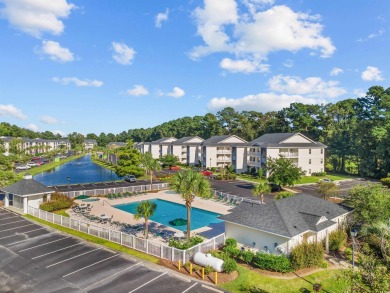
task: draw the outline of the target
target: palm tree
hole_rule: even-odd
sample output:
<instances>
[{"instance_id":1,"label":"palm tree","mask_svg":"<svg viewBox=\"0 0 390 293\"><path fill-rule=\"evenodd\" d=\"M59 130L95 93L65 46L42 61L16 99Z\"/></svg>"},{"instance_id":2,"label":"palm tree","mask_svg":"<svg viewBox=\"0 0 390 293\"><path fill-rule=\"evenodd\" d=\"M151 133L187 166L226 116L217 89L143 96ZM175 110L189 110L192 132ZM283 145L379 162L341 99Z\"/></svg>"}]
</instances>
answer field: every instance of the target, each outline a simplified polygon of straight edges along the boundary
<instances>
[{"instance_id":1,"label":"palm tree","mask_svg":"<svg viewBox=\"0 0 390 293\"><path fill-rule=\"evenodd\" d=\"M158 206L154 203L150 201L141 201L141 202L136 208L136 214L134 215L134 219L139 220L137 219L144 218L145 220L145 239L149 238L148 237L148 221L151 216L153 216L154 213L157 207Z\"/></svg>"},{"instance_id":2,"label":"palm tree","mask_svg":"<svg viewBox=\"0 0 390 293\"><path fill-rule=\"evenodd\" d=\"M260 196L261 200L261 203L264 203L264 193L270 192L271 190L270 186L267 182L263 182L258 184L252 189L252 194L255 196Z\"/></svg>"},{"instance_id":3,"label":"palm tree","mask_svg":"<svg viewBox=\"0 0 390 293\"><path fill-rule=\"evenodd\" d=\"M196 196L204 198L208 198L211 197L211 191L209 182L201 173L188 169L187 171L181 172L176 173L172 178L170 186L172 190L179 193L184 200L187 211L187 242L191 241L190 240L191 222L191 207L195 197Z\"/></svg>"},{"instance_id":4,"label":"palm tree","mask_svg":"<svg viewBox=\"0 0 390 293\"><path fill-rule=\"evenodd\" d=\"M141 158L141 163L146 173L150 175L150 183L152 187L152 183L154 171L158 171L161 170L161 166L159 162L155 159L153 158L151 153L149 152L147 152L143 154Z\"/></svg>"}]
</instances>

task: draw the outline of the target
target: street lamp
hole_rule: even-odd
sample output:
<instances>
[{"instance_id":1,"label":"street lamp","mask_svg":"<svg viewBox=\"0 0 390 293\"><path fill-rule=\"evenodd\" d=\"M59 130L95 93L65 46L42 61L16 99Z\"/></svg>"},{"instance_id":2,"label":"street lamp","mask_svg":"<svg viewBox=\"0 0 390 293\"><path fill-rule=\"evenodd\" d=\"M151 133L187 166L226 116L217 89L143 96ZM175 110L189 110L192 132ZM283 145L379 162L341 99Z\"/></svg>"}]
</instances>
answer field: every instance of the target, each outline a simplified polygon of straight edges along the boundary
<instances>
[{"instance_id":1,"label":"street lamp","mask_svg":"<svg viewBox=\"0 0 390 293\"><path fill-rule=\"evenodd\" d=\"M355 244L355 237L356 237L358 232L356 228L353 228L350 233L352 238L352 267L354 270L354 252L355 246L354 248Z\"/></svg>"},{"instance_id":2,"label":"street lamp","mask_svg":"<svg viewBox=\"0 0 390 293\"><path fill-rule=\"evenodd\" d=\"M211 167L211 161L212 159L210 157L210 169Z\"/></svg>"}]
</instances>

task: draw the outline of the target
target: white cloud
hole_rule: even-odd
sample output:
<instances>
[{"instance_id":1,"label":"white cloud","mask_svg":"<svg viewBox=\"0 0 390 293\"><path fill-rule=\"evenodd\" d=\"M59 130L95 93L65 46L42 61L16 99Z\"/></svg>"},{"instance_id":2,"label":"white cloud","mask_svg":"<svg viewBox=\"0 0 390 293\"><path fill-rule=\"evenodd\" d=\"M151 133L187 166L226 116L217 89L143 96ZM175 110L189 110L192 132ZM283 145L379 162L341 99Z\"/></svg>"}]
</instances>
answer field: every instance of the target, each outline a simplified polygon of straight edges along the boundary
<instances>
[{"instance_id":1,"label":"white cloud","mask_svg":"<svg viewBox=\"0 0 390 293\"><path fill-rule=\"evenodd\" d=\"M54 134L60 134L62 138L63 137L67 137L67 134L64 132L60 130L56 130L52 131L53 133Z\"/></svg>"},{"instance_id":2,"label":"white cloud","mask_svg":"<svg viewBox=\"0 0 390 293\"><path fill-rule=\"evenodd\" d=\"M339 81L324 81L319 77L309 77L305 79L295 76L276 75L268 81L269 86L272 91L282 92L288 94L293 94L304 95L308 97L325 98L333 98L337 97L346 93L346 90L344 88L338 87Z\"/></svg>"},{"instance_id":3,"label":"white cloud","mask_svg":"<svg viewBox=\"0 0 390 293\"><path fill-rule=\"evenodd\" d=\"M300 95L274 94L276 93L261 93L254 95L248 95L238 99L222 97L220 98L216 97L211 99L208 103L208 109L212 111L217 111L222 109L226 107L233 107L236 111L250 110L262 112L264 113L270 111L276 111L289 106L291 103L296 102L307 104L314 104L323 103L325 100L304 97Z\"/></svg>"},{"instance_id":4,"label":"white cloud","mask_svg":"<svg viewBox=\"0 0 390 293\"><path fill-rule=\"evenodd\" d=\"M332 69L329 74L331 75L329 76L337 76L342 73L344 72L343 69L336 67L332 68Z\"/></svg>"},{"instance_id":5,"label":"white cloud","mask_svg":"<svg viewBox=\"0 0 390 293\"><path fill-rule=\"evenodd\" d=\"M50 59L54 61L65 62L69 62L74 61L73 53L67 48L61 47L61 46L58 42L52 41L43 41L42 44L42 52L47 55L48 55Z\"/></svg>"},{"instance_id":6,"label":"white cloud","mask_svg":"<svg viewBox=\"0 0 390 293\"><path fill-rule=\"evenodd\" d=\"M366 95L365 91L362 89L354 89L353 92L357 97L365 97Z\"/></svg>"},{"instance_id":7,"label":"white cloud","mask_svg":"<svg viewBox=\"0 0 390 293\"><path fill-rule=\"evenodd\" d=\"M247 73L260 72L268 72L269 70L269 65L265 64L262 64L256 61L252 61L247 59L237 60L233 60L229 58L224 58L220 63L220 67L224 69L234 73L239 72Z\"/></svg>"},{"instance_id":8,"label":"white cloud","mask_svg":"<svg viewBox=\"0 0 390 293\"><path fill-rule=\"evenodd\" d=\"M239 14L236 1L232 0L219 1L209 0L204 0L204 8L196 8L193 14L195 18L197 26L197 33L202 37L204 45L194 47L190 53L190 57L194 59L198 59L206 55L217 52L221 52L233 54L243 59L255 60L259 63L267 59L269 53L283 50L292 52L296 52L303 49L310 49L314 52L319 51L321 56L325 58L331 56L335 50L335 48L330 38L322 35L323 26L319 22L319 16L300 12L296 12L284 5L276 6L264 11L258 11L258 7L262 6L266 3L271 4L273 1L246 1L252 9L251 15L244 13ZM260 5L252 5L256 2Z\"/></svg>"},{"instance_id":9,"label":"white cloud","mask_svg":"<svg viewBox=\"0 0 390 293\"><path fill-rule=\"evenodd\" d=\"M175 86L171 92L166 93L160 92L159 95L166 96L168 96L176 98L180 98L184 96L185 95L185 91L182 89L176 86Z\"/></svg>"},{"instance_id":10,"label":"white cloud","mask_svg":"<svg viewBox=\"0 0 390 293\"><path fill-rule=\"evenodd\" d=\"M155 25L157 28L161 28L162 27L162 23L167 21L169 16L169 9L166 9L164 13L158 13L155 19Z\"/></svg>"},{"instance_id":11,"label":"white cloud","mask_svg":"<svg viewBox=\"0 0 390 293\"><path fill-rule=\"evenodd\" d=\"M382 73L377 67L369 66L367 66L366 70L361 73L361 78L365 81L379 81L383 80Z\"/></svg>"},{"instance_id":12,"label":"white cloud","mask_svg":"<svg viewBox=\"0 0 390 293\"><path fill-rule=\"evenodd\" d=\"M54 124L58 124L59 122L56 118L49 116L42 116L40 120L40 122L41 122L45 124L53 125Z\"/></svg>"},{"instance_id":13,"label":"white cloud","mask_svg":"<svg viewBox=\"0 0 390 293\"><path fill-rule=\"evenodd\" d=\"M35 124L31 123L27 125L26 128L30 130L35 131L35 132L39 130L39 129Z\"/></svg>"},{"instance_id":14,"label":"white cloud","mask_svg":"<svg viewBox=\"0 0 390 293\"><path fill-rule=\"evenodd\" d=\"M25 120L27 117L26 115L22 113L22 111L11 104L7 105L4 105L0 104L0 116L13 116L19 119Z\"/></svg>"},{"instance_id":15,"label":"white cloud","mask_svg":"<svg viewBox=\"0 0 390 293\"><path fill-rule=\"evenodd\" d=\"M133 48L128 47L126 44L122 43L112 42L112 47L115 53L111 57L118 63L124 65L130 65L135 56L136 52Z\"/></svg>"},{"instance_id":16,"label":"white cloud","mask_svg":"<svg viewBox=\"0 0 390 293\"><path fill-rule=\"evenodd\" d=\"M8 20L10 24L20 30L38 38L44 33L47 32L57 36L62 33L64 29L64 25L62 19L67 18L71 12L71 10L77 8L74 4L66 2L68 0L0 0L5 5L0 11L0 15Z\"/></svg>"},{"instance_id":17,"label":"white cloud","mask_svg":"<svg viewBox=\"0 0 390 293\"><path fill-rule=\"evenodd\" d=\"M357 41L360 42L368 41L368 40L382 36L385 32L385 30L384 29L380 29L378 32L372 33L367 36L368 37L358 39Z\"/></svg>"},{"instance_id":18,"label":"white cloud","mask_svg":"<svg viewBox=\"0 0 390 293\"><path fill-rule=\"evenodd\" d=\"M87 80L82 80L78 78L74 77L65 77L63 78L53 77L52 81L66 85L73 83L75 85L79 87L100 87L104 84L103 83L102 81L95 80L91 80L85 79Z\"/></svg>"},{"instance_id":19,"label":"white cloud","mask_svg":"<svg viewBox=\"0 0 390 293\"><path fill-rule=\"evenodd\" d=\"M134 85L133 89L130 89L125 92L129 95L138 96L147 95L149 94L148 89L141 85Z\"/></svg>"},{"instance_id":20,"label":"white cloud","mask_svg":"<svg viewBox=\"0 0 390 293\"><path fill-rule=\"evenodd\" d=\"M283 66L284 66L288 68L292 68L294 65L294 61L290 59L288 59L284 62Z\"/></svg>"}]
</instances>

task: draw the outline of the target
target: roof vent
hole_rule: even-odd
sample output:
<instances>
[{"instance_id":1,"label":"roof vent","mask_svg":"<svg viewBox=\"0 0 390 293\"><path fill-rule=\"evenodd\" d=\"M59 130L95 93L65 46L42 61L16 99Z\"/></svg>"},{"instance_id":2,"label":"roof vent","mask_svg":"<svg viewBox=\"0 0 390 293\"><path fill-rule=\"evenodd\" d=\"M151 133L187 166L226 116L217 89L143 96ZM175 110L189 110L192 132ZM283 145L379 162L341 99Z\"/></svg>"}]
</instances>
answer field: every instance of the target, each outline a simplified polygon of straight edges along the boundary
<instances>
[{"instance_id":1,"label":"roof vent","mask_svg":"<svg viewBox=\"0 0 390 293\"><path fill-rule=\"evenodd\" d=\"M23 176L23 179L32 179L33 178L31 174L27 173Z\"/></svg>"}]
</instances>

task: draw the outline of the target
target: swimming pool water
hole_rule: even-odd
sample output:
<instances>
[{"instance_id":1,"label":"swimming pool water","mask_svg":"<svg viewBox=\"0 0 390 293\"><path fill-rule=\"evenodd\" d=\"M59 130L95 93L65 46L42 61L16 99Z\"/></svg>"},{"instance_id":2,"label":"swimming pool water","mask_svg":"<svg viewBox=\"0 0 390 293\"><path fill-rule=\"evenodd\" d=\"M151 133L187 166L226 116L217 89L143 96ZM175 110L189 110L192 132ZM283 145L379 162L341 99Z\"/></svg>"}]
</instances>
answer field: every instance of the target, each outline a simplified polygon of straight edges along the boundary
<instances>
[{"instance_id":1,"label":"swimming pool water","mask_svg":"<svg viewBox=\"0 0 390 293\"><path fill-rule=\"evenodd\" d=\"M155 213L150 219L156 222L160 223L164 225L169 226L182 231L186 231L187 225L181 226L173 226L169 224L169 221L179 218L187 219L187 211L185 206L181 204L171 202L159 199L154 199L149 201L156 203L157 207ZM191 231L203 227L208 226L209 224L222 222L222 220L218 219L219 214L196 208L191 208ZM134 203L115 205L113 207L135 215L136 206L141 202L132 202Z\"/></svg>"}]
</instances>

